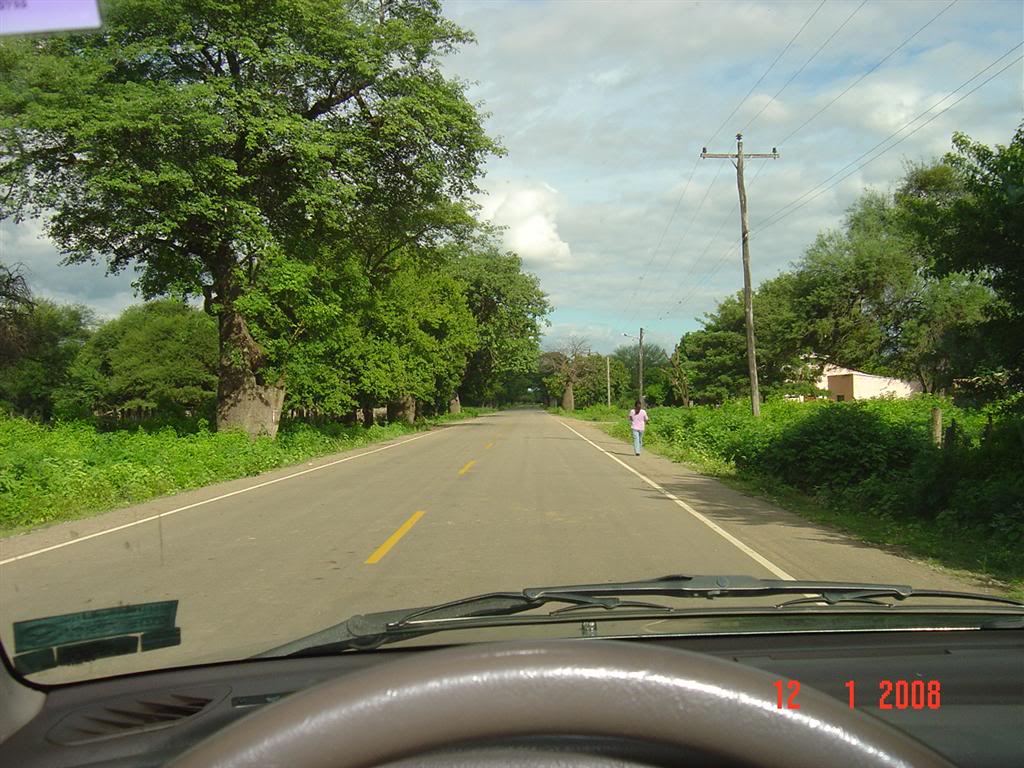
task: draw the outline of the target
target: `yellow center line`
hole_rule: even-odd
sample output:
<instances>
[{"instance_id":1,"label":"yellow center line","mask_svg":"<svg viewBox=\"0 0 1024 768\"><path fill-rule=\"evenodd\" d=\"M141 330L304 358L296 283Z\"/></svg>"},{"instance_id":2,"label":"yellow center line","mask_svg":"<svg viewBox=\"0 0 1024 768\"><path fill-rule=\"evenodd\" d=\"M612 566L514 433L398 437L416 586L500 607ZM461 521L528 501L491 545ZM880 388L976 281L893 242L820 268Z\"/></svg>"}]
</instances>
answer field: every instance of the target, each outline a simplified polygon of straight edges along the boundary
<instances>
[{"instance_id":1,"label":"yellow center line","mask_svg":"<svg viewBox=\"0 0 1024 768\"><path fill-rule=\"evenodd\" d=\"M400 526L385 542L381 544L365 562L364 564L374 564L381 560L393 547L416 523L426 512L421 510L413 513L413 515Z\"/></svg>"},{"instance_id":2,"label":"yellow center line","mask_svg":"<svg viewBox=\"0 0 1024 768\"><path fill-rule=\"evenodd\" d=\"M476 463L475 460L470 460L460 469L458 473L460 476L463 475Z\"/></svg>"},{"instance_id":3,"label":"yellow center line","mask_svg":"<svg viewBox=\"0 0 1024 768\"><path fill-rule=\"evenodd\" d=\"M493 446L493 442L490 442L485 445L485 449L489 449Z\"/></svg>"}]
</instances>

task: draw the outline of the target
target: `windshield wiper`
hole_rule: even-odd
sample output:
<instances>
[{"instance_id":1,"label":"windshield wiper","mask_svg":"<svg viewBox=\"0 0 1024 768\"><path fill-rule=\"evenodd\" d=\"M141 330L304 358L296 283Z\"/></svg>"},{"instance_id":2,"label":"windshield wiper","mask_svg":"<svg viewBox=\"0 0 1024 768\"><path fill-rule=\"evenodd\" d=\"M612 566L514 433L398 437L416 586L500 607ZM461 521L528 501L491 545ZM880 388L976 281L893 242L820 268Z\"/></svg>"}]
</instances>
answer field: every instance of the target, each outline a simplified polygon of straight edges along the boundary
<instances>
[{"instance_id":1,"label":"windshield wiper","mask_svg":"<svg viewBox=\"0 0 1024 768\"><path fill-rule=\"evenodd\" d=\"M880 600L885 597L900 602L910 598L931 597L990 602L1024 608L1024 603L999 596L980 593L934 590L918 590L906 585L830 581L765 579L741 575L669 575L649 580L526 588L519 592L494 592L471 596L430 606L354 616L335 626L267 652L260 656L273 656L318 653L355 648L373 648L386 643L448 629L481 626L489 619L531 611L553 603L569 604L542 616L549 616L585 609L645 608L667 613L684 613L681 609L661 603L622 598L653 597L718 599L722 598L800 595L796 598L771 606L764 606L765 610L780 610L799 605L857 603L889 608L895 604Z\"/></svg>"}]
</instances>

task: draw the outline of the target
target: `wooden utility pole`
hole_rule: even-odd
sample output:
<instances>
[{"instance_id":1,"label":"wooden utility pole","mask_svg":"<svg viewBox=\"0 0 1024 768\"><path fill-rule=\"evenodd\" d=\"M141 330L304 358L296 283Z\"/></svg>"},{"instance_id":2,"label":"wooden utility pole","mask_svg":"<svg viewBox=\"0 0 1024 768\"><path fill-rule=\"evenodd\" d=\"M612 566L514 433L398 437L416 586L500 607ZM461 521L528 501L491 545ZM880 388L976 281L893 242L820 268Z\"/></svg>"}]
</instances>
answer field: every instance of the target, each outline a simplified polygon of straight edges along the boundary
<instances>
[{"instance_id":1,"label":"wooden utility pole","mask_svg":"<svg viewBox=\"0 0 1024 768\"><path fill-rule=\"evenodd\" d=\"M642 406L645 406L644 399L643 388L644 384L643 371L643 337L644 331L641 326L639 337L638 363L639 373L639 398Z\"/></svg>"},{"instance_id":2,"label":"wooden utility pole","mask_svg":"<svg viewBox=\"0 0 1024 768\"><path fill-rule=\"evenodd\" d=\"M760 399L757 373L752 300L752 292L750 272L749 235L747 200L744 182L744 158L763 158L776 159L780 156L774 147L771 153L757 154L744 154L743 149L742 133L738 133L736 137L737 141L737 150L736 154L724 153L708 153L707 148L702 149L701 158L719 158L735 160L734 165L737 170L737 181L739 196L741 220L743 277L744 281L744 299L748 368L751 392L751 402L752 412L755 418L760 417Z\"/></svg>"},{"instance_id":3,"label":"wooden utility pole","mask_svg":"<svg viewBox=\"0 0 1024 768\"><path fill-rule=\"evenodd\" d=\"M611 398L610 375L610 356L606 355L606 403L609 408L611 405Z\"/></svg>"}]
</instances>

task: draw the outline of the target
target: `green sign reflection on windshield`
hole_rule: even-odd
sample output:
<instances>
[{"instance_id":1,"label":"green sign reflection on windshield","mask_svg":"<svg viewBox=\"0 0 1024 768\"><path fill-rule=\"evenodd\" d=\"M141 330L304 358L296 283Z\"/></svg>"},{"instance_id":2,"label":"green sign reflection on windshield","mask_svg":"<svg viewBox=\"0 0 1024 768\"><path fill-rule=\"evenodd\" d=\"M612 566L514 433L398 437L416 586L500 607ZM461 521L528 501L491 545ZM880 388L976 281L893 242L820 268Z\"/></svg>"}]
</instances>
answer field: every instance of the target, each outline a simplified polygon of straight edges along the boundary
<instances>
[{"instance_id":1,"label":"green sign reflection on windshield","mask_svg":"<svg viewBox=\"0 0 1024 768\"><path fill-rule=\"evenodd\" d=\"M14 623L15 667L24 674L35 672L61 665L81 663L104 657L127 654L180 644L180 628L175 626L178 600L122 606L46 617Z\"/></svg>"}]
</instances>

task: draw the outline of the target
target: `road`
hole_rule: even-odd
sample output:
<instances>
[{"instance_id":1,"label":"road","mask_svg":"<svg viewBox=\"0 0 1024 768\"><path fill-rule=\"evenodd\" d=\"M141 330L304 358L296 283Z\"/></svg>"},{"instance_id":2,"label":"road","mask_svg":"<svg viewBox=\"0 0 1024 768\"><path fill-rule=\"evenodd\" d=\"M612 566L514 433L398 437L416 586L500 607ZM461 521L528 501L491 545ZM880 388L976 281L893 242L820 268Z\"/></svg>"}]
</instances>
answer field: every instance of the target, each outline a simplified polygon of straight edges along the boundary
<instances>
[{"instance_id":1,"label":"road","mask_svg":"<svg viewBox=\"0 0 1024 768\"><path fill-rule=\"evenodd\" d=\"M673 573L742 573L767 577L886 581L951 589L978 589L975 585L836 534L649 453L635 457L630 446L606 435L593 425L540 412L513 409L262 475L217 485L0 541L0 640L11 650L13 621L139 602L177 600L183 645L42 673L39 680L68 680L109 672L244 657L324 628L356 613L428 604L473 593L541 585L637 579Z\"/></svg>"}]
</instances>

